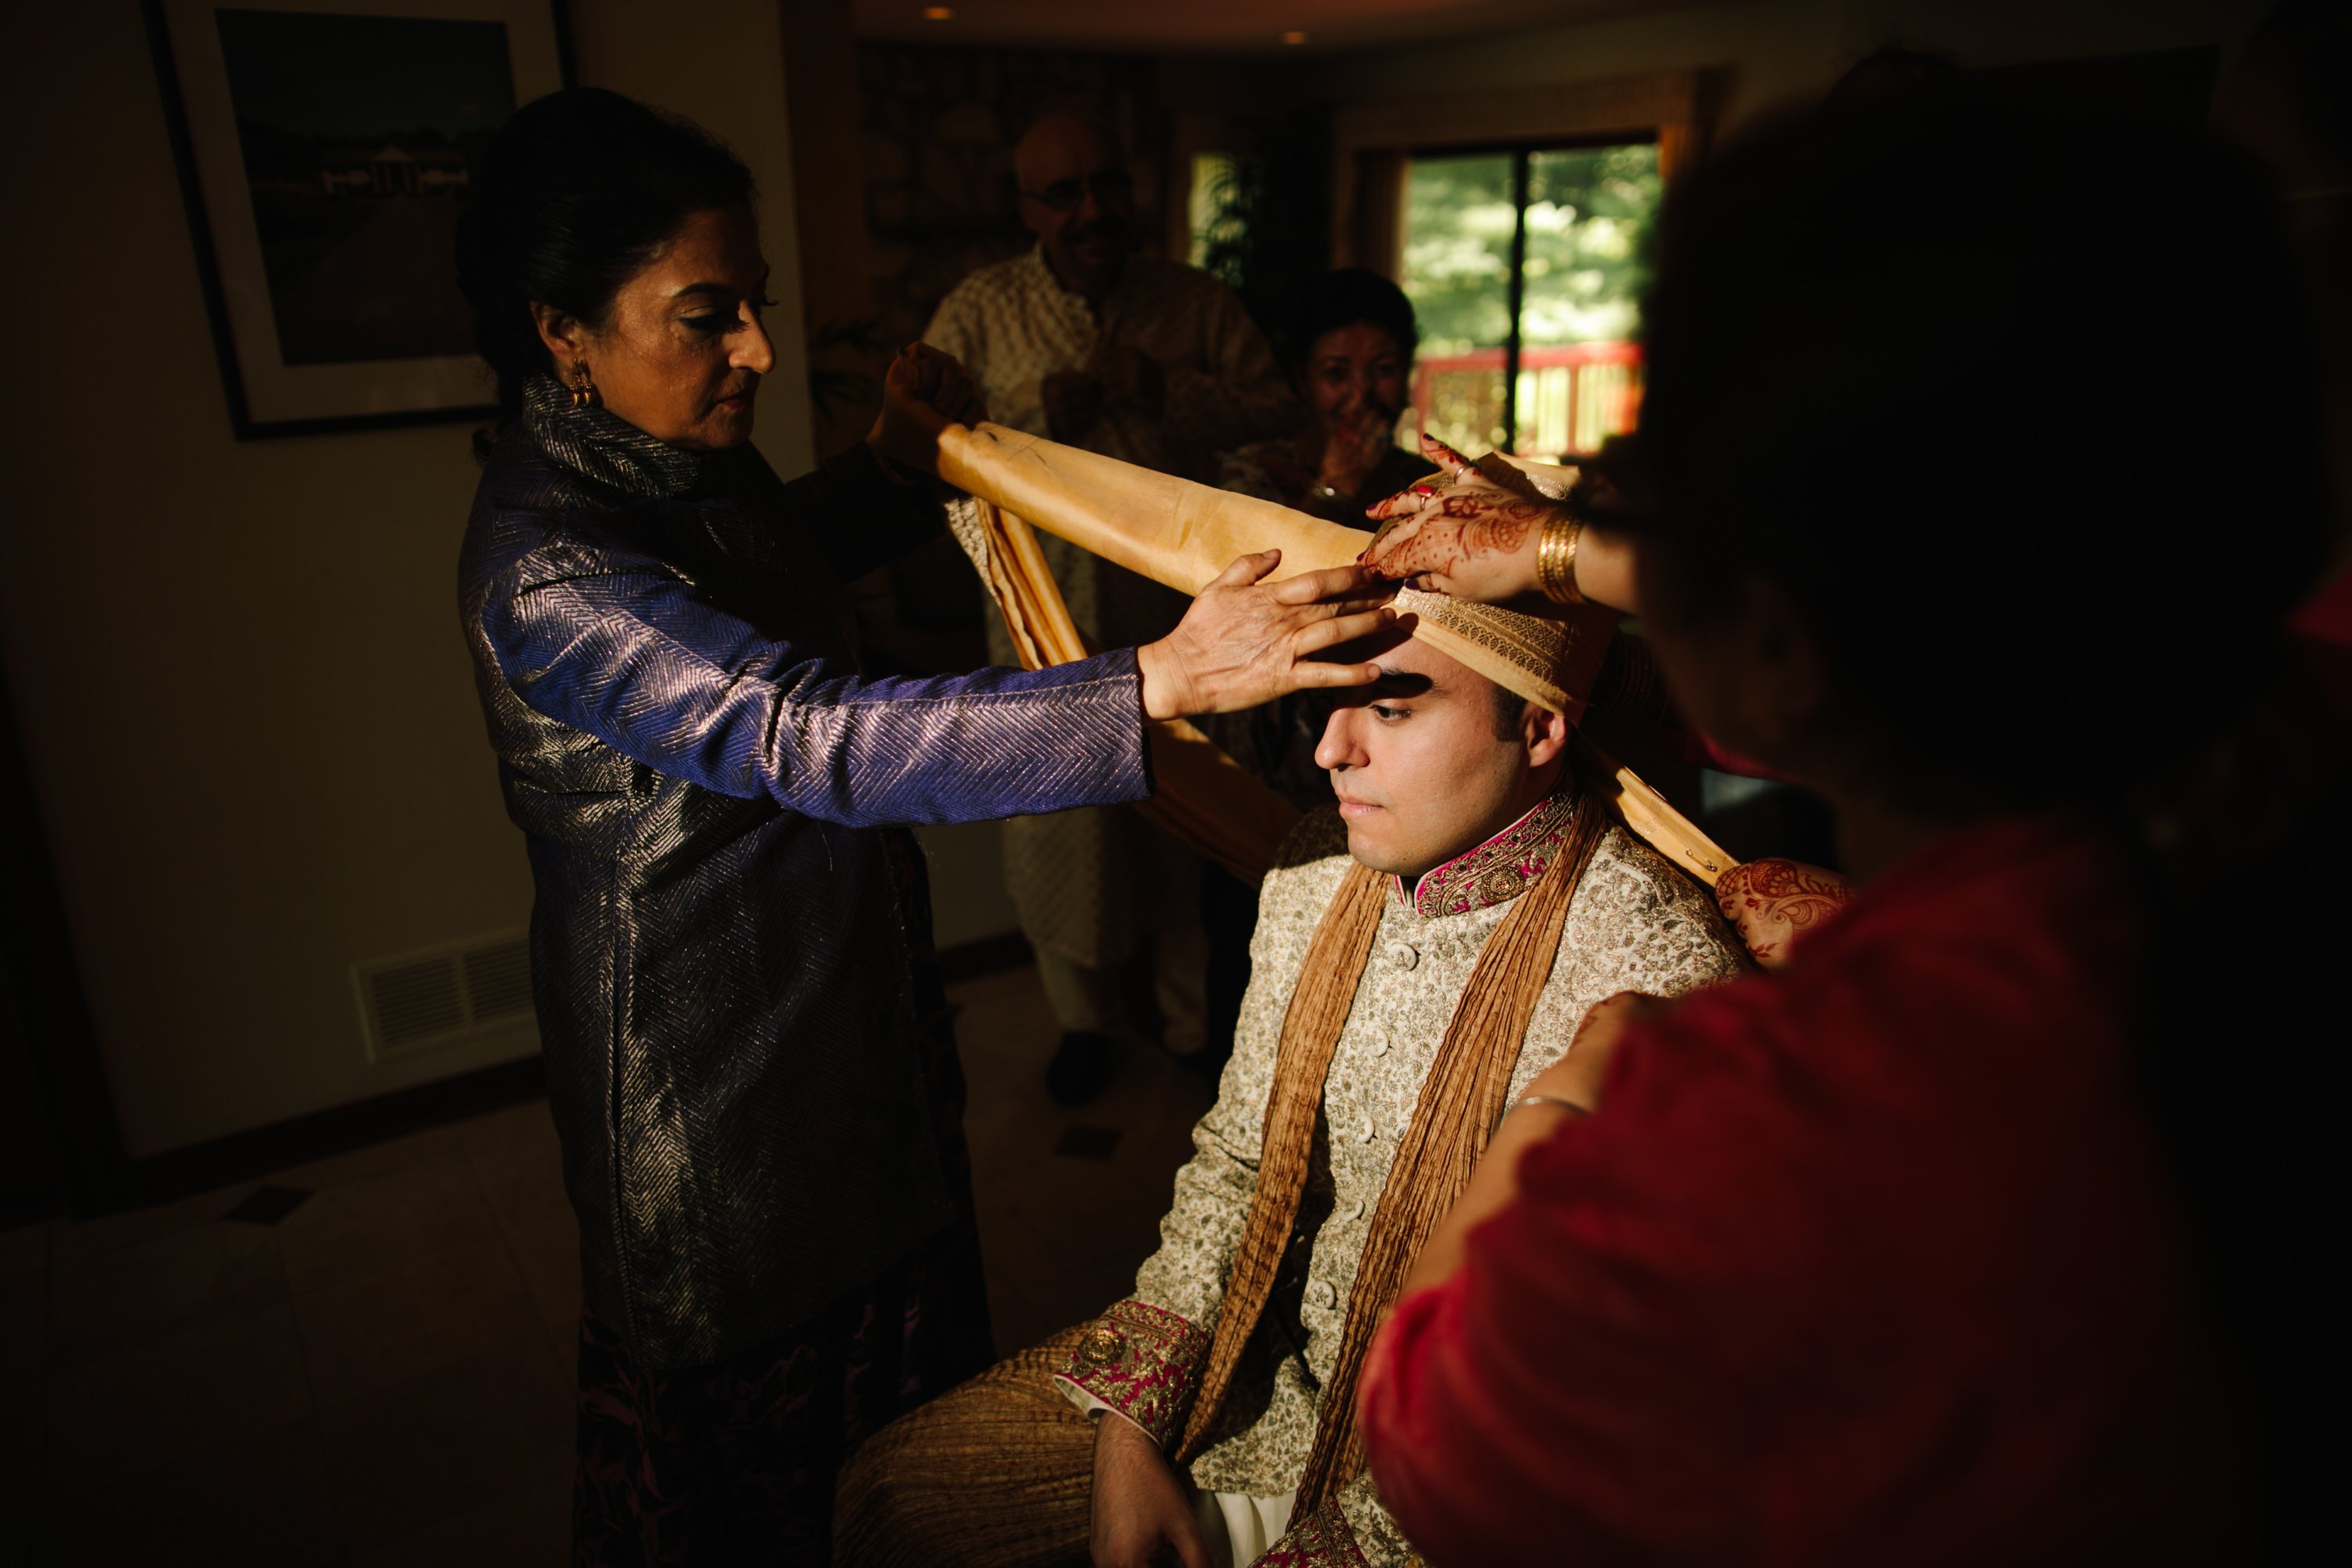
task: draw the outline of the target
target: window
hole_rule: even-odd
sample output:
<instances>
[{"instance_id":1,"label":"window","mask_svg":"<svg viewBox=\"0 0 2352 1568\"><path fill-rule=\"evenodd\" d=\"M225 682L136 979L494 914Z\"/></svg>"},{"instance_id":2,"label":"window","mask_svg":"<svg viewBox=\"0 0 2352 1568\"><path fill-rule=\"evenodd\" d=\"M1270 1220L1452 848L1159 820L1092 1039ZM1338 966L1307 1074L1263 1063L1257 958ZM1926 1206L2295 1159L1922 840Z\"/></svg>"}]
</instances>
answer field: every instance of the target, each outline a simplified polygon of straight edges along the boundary
<instances>
[{"instance_id":1,"label":"window","mask_svg":"<svg viewBox=\"0 0 2352 1568\"><path fill-rule=\"evenodd\" d=\"M1638 301L1647 279L1644 238L1662 191L1657 144L1650 142L1568 147L1518 146L1492 151L1415 154L1406 174L1401 279L1418 317L1423 341L1412 395L1421 427L1471 453L1497 448L1554 460L1591 455L1610 434L1633 427L1643 384Z\"/></svg>"},{"instance_id":2,"label":"window","mask_svg":"<svg viewBox=\"0 0 2352 1568\"><path fill-rule=\"evenodd\" d=\"M1230 153L1201 153L1191 157L1188 210L1190 243L1187 258L1193 267L1213 268L1221 252L1237 241L1240 224L1232 210L1232 194L1238 176L1238 160Z\"/></svg>"}]
</instances>

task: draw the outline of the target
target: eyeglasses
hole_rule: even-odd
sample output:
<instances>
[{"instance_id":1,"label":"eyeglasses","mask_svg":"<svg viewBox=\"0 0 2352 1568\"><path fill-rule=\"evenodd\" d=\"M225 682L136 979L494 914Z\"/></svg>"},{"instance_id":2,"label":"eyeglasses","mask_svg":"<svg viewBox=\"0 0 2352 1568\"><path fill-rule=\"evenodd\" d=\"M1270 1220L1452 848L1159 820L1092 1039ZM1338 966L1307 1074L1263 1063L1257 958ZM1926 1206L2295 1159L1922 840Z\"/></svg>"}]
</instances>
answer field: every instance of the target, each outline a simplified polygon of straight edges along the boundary
<instances>
[{"instance_id":1,"label":"eyeglasses","mask_svg":"<svg viewBox=\"0 0 2352 1568\"><path fill-rule=\"evenodd\" d=\"M1123 169L1111 169L1051 182L1042 192L1022 191L1018 194L1055 212L1075 211L1090 194L1098 205L1107 206L1125 203L1131 198L1133 184L1130 174Z\"/></svg>"}]
</instances>

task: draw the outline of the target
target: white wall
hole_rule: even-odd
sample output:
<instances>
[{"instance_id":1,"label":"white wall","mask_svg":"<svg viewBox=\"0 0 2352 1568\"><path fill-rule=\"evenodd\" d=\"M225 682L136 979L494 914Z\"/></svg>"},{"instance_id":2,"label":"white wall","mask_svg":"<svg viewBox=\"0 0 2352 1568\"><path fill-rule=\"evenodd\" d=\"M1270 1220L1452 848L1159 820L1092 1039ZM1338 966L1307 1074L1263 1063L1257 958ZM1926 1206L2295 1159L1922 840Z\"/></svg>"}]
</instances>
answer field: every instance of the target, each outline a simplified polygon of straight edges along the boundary
<instances>
[{"instance_id":1,"label":"white wall","mask_svg":"<svg viewBox=\"0 0 2352 1568\"><path fill-rule=\"evenodd\" d=\"M0 570L0 641L129 1152L149 1154L528 1053L528 1029L381 1067L366 1060L349 970L352 963L524 924L530 889L519 834L505 821L455 617L455 556L476 474L464 425L240 443L232 438L139 6L134 0L37 0L12 7L0 93L9 237L0 248L0 294L10 301L0 395L0 454L7 487ZM763 406L762 447L787 474L807 464L808 429L776 0L704 0L688 11L644 0L572 0L581 79L666 103L732 140L762 181L779 363Z\"/></svg>"}]
</instances>

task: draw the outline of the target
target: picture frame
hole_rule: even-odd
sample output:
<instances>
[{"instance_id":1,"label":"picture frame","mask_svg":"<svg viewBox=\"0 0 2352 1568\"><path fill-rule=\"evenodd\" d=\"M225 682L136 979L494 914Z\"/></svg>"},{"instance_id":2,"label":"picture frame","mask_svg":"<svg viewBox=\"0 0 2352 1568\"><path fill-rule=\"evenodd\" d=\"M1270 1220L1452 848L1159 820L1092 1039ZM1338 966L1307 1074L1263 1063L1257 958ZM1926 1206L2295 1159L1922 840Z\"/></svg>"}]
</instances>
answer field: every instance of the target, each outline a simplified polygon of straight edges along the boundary
<instances>
[{"instance_id":1,"label":"picture frame","mask_svg":"<svg viewBox=\"0 0 2352 1568\"><path fill-rule=\"evenodd\" d=\"M476 353L453 257L456 227L482 146L514 109L572 81L566 16L558 0L142 0L234 435L246 439L481 418L493 412L491 377Z\"/></svg>"}]
</instances>

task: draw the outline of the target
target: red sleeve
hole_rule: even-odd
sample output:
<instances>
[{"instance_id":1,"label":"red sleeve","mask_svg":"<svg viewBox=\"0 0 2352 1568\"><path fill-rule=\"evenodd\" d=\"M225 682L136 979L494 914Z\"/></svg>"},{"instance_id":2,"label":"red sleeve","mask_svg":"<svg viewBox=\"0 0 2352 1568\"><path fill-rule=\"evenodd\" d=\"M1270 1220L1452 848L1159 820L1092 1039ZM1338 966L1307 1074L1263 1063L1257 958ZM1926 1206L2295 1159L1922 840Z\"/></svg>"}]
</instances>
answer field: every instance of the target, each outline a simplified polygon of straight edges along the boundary
<instances>
[{"instance_id":1,"label":"red sleeve","mask_svg":"<svg viewBox=\"0 0 2352 1568\"><path fill-rule=\"evenodd\" d=\"M1752 977L1694 995L1629 1032L1611 1069L1604 1113L1566 1124L1524 1158L1518 1201L1472 1233L1457 1276L1402 1308L1360 1396L1367 1455L1381 1496L1407 1536L1436 1562L1616 1563L1926 1561L1905 1553L1843 1559L1829 1544L1906 1484L1952 1389L1976 1390L1966 1348L1984 1332L1966 1282L2037 1239L1983 1223L1977 1188L2024 1205L1970 1130L2051 1122L2063 1093L2026 1113L1990 1104L1979 1031L1920 1042L1924 1064L1878 1043L1937 1034L1932 1018L1904 1032L1884 1017L1887 994L1955 994L1916 956L1896 974L1849 961L1797 974ZM1964 982L1979 992L2004 981L1970 970Z\"/></svg>"},{"instance_id":2,"label":"red sleeve","mask_svg":"<svg viewBox=\"0 0 2352 1568\"><path fill-rule=\"evenodd\" d=\"M1990 856L1979 836L1915 878L1937 889L1899 924L1839 921L1811 963L1701 992L1627 1032L1599 1116L1568 1122L1524 1157L1518 1200L1471 1233L1456 1276L1402 1301L1369 1355L1358 1398L1365 1453L1381 1498L1402 1531L1432 1561L1449 1563L1930 1563L2174 1560L2168 1542L2230 1473L2227 1424L2212 1417L2169 1182L2137 1109L2117 999L2128 942L2094 965L2031 922L2122 931L2107 902L2054 903L2051 913L1948 885L1960 855Z\"/></svg>"},{"instance_id":3,"label":"red sleeve","mask_svg":"<svg viewBox=\"0 0 2352 1568\"><path fill-rule=\"evenodd\" d=\"M1689 1154L1725 1134L1699 1135L1687 1087L1668 1102L1654 1098L1659 1041L1635 1033L1622 1048L1607 1116L1570 1124L1527 1157L1519 1202L1472 1234L1462 1270L1402 1302L1370 1352L1359 1401L1367 1454L1382 1500L1408 1537L1437 1562L1575 1562L1580 1567L1677 1560L1738 1561L1759 1533L1741 1500L1757 1495L1735 1456L1750 1443L1749 1428L1723 1396L1740 1385L1745 1337L1723 1310L1748 1261L1773 1226L1764 1216L1734 1215L1719 1193L1693 1205L1680 1199L1724 1174L1704 1158L1643 1162L1620 1130L1641 1124L1641 1139Z\"/></svg>"}]
</instances>

